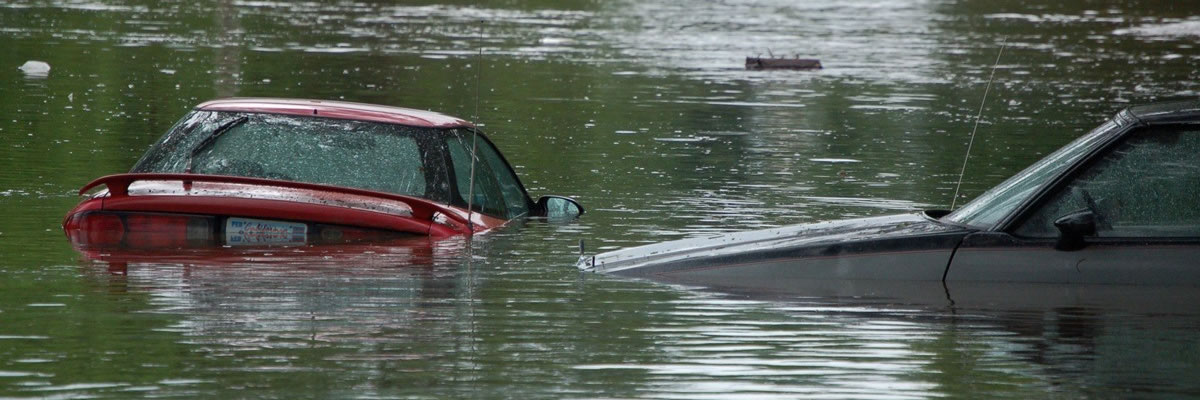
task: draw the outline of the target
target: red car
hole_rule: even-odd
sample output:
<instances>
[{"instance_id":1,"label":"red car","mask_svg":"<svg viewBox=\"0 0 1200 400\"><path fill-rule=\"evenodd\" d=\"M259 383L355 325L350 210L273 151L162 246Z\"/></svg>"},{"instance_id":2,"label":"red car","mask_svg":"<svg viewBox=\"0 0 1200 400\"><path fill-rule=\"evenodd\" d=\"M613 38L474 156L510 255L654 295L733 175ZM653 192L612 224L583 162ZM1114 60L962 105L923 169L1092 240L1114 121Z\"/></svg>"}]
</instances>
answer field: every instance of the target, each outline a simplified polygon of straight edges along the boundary
<instances>
[{"instance_id":1,"label":"red car","mask_svg":"<svg viewBox=\"0 0 1200 400\"><path fill-rule=\"evenodd\" d=\"M562 196L545 196L533 202L509 164L486 137L464 120L432 112L358 103L289 99L247 98L209 101L197 106L155 143L129 173L101 177L82 187L81 196L100 187L67 214L62 227L73 244L80 248L166 248L215 246L319 244L470 235L501 226L512 219L526 217L575 218L584 212L578 202Z\"/></svg>"}]
</instances>

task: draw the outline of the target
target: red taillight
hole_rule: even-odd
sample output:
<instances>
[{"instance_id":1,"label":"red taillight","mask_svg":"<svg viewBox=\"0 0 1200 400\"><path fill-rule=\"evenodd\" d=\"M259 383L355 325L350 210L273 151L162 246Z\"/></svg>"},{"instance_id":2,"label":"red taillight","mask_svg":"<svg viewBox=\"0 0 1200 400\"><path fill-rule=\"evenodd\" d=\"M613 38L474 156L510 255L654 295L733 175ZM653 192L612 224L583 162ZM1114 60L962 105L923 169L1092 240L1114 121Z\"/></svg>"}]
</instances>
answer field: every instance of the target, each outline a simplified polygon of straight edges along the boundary
<instances>
[{"instance_id":1,"label":"red taillight","mask_svg":"<svg viewBox=\"0 0 1200 400\"><path fill-rule=\"evenodd\" d=\"M79 223L79 226L82 233L81 237L85 238L86 242L81 244L107 246L119 244L124 237L125 232L125 228L120 216L111 214L93 213L83 215Z\"/></svg>"},{"instance_id":2,"label":"red taillight","mask_svg":"<svg viewBox=\"0 0 1200 400\"><path fill-rule=\"evenodd\" d=\"M122 245L132 248L172 248L185 247L192 244L211 244L213 234L212 217L159 214L92 212L72 217L68 224L68 234L78 245L95 246L113 246ZM71 231L77 226L77 232Z\"/></svg>"},{"instance_id":3,"label":"red taillight","mask_svg":"<svg viewBox=\"0 0 1200 400\"><path fill-rule=\"evenodd\" d=\"M125 219L127 232L126 237L126 243L129 247L138 248L158 248L185 247L191 242L201 240L206 241L210 239L212 229L207 219L187 216L144 214L128 214Z\"/></svg>"}]
</instances>

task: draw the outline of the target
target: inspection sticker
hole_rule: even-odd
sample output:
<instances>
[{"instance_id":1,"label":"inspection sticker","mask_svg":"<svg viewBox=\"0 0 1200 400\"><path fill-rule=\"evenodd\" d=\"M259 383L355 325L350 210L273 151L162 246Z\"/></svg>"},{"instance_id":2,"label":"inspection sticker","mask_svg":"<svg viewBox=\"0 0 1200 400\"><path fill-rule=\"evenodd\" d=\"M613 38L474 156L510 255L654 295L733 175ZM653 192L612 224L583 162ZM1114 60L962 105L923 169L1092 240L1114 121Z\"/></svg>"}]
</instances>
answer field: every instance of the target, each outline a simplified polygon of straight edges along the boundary
<instances>
[{"instance_id":1,"label":"inspection sticker","mask_svg":"<svg viewBox=\"0 0 1200 400\"><path fill-rule=\"evenodd\" d=\"M291 245L302 244L306 243L307 225L300 223L230 217L226 220L225 233L226 243L233 246L244 245Z\"/></svg>"}]
</instances>

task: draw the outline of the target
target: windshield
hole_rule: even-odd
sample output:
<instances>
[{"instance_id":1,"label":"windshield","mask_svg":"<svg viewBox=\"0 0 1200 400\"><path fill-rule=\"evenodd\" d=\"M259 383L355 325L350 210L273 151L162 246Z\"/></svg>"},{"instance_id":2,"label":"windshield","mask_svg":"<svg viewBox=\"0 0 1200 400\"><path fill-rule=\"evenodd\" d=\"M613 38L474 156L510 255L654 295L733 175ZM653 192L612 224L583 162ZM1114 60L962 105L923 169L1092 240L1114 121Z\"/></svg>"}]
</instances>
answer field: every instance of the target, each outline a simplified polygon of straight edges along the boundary
<instances>
[{"instance_id":1,"label":"windshield","mask_svg":"<svg viewBox=\"0 0 1200 400\"><path fill-rule=\"evenodd\" d=\"M1035 193L1039 188L1048 183L1077 161L1110 135L1105 133L1116 132L1117 123L1110 121L1056 151L1000 184L989 190L961 208L946 216L947 220L986 229L992 229L1007 216Z\"/></svg>"},{"instance_id":2,"label":"windshield","mask_svg":"<svg viewBox=\"0 0 1200 400\"><path fill-rule=\"evenodd\" d=\"M445 130L360 121L266 114L198 111L184 118L149 151L130 172L185 173L210 174L266 178L358 188L425 198L448 204L452 199L447 162L444 155Z\"/></svg>"}]
</instances>

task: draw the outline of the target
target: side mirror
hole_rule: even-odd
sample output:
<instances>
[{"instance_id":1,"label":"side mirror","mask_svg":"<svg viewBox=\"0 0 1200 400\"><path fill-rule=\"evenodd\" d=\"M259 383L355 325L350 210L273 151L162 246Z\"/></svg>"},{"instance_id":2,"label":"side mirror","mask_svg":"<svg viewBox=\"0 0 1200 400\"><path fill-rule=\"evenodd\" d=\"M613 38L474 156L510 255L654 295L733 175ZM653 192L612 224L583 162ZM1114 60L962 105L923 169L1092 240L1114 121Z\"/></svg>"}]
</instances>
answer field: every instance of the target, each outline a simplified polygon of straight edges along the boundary
<instances>
[{"instance_id":1,"label":"side mirror","mask_svg":"<svg viewBox=\"0 0 1200 400\"><path fill-rule=\"evenodd\" d=\"M550 195L552 196L543 196L537 200L536 207L537 205L538 216L543 216L549 219L560 220L577 218L584 213L584 208L575 200L567 197Z\"/></svg>"},{"instance_id":2,"label":"side mirror","mask_svg":"<svg viewBox=\"0 0 1200 400\"><path fill-rule=\"evenodd\" d=\"M1092 236L1096 234L1096 216L1091 210L1083 210L1068 214L1054 221L1054 226L1059 230L1060 234L1057 242L1054 248L1064 251L1073 251L1081 249L1086 246L1084 239L1087 236Z\"/></svg>"}]
</instances>

